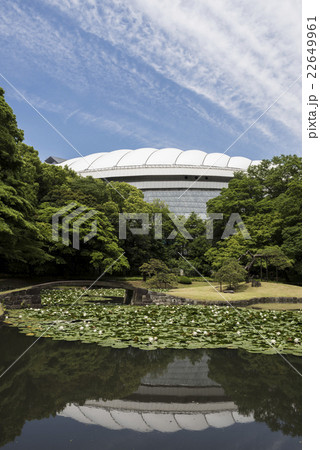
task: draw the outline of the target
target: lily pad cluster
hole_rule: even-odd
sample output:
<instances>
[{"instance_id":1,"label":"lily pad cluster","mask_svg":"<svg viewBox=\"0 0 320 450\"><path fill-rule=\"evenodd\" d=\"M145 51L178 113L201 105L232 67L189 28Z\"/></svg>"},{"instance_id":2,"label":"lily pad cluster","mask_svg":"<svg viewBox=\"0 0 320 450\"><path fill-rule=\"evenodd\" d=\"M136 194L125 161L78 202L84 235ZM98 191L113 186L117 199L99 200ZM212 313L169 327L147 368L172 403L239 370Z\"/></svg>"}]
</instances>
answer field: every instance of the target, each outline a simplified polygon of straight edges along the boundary
<instances>
[{"instance_id":1,"label":"lily pad cluster","mask_svg":"<svg viewBox=\"0 0 320 450\"><path fill-rule=\"evenodd\" d=\"M250 352L270 354L279 353L301 355L301 311L263 311L228 307L193 305L155 305L145 306L123 305L112 305L90 301L90 298L121 296L121 291L117 289L93 289L88 292L80 289L42 291L43 308L39 309L12 310L6 317L5 322L10 325L18 327L20 331L29 335L49 337L55 340L80 341L84 343L95 343L102 346L118 348L133 347L149 350L160 348L185 348L189 349L204 348L241 348Z\"/></svg>"}]
</instances>

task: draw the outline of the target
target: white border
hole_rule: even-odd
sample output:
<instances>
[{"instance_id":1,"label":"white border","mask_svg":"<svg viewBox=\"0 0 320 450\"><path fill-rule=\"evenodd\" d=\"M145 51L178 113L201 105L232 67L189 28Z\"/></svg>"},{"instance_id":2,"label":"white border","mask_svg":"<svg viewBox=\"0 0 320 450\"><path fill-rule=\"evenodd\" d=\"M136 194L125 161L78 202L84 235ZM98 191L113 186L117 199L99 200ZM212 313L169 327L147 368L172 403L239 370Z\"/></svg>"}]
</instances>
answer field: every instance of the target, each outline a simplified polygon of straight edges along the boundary
<instances>
[{"instance_id":1,"label":"white border","mask_svg":"<svg viewBox=\"0 0 320 450\"><path fill-rule=\"evenodd\" d=\"M320 271L319 257L320 241L318 228L320 216L319 211L320 206L318 197L320 181L320 106L317 111L317 129L318 139L309 139L307 130L309 113L308 97L311 92L320 98L320 2L316 0L302 0L302 127L303 175L303 309L303 343L303 354L304 358L303 367L303 449L316 449L318 440L318 425L317 408L320 396L318 388L319 374L319 351L318 347L320 323L320 295L319 291ZM311 91L311 80L307 77L306 56L309 55L307 48L306 28L307 18L316 16L317 34L317 77L314 83L314 89Z\"/></svg>"}]
</instances>

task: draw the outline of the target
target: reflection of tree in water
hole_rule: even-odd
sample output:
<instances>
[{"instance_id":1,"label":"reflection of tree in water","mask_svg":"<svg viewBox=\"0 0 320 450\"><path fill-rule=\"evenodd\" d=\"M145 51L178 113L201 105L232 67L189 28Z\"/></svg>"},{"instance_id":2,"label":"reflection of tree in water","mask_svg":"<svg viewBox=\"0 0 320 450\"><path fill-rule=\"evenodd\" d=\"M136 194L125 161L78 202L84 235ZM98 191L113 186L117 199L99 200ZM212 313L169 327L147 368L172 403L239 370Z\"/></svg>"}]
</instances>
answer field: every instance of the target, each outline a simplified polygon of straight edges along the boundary
<instances>
[{"instance_id":1,"label":"reflection of tree in water","mask_svg":"<svg viewBox=\"0 0 320 450\"><path fill-rule=\"evenodd\" d=\"M187 356L195 361L202 357L203 352L177 351L173 349L150 351L144 351L132 348L122 349L103 348L94 344L84 344L77 342L54 341L50 339L42 339L1 379L0 388L0 445L4 445L19 435L26 420L42 419L62 410L69 403L73 402L81 405L88 399L96 400L100 399L109 400L123 398L133 393L139 387L141 378L148 373L160 374L175 357L183 358ZM32 343L32 339L18 333L16 329L1 327L0 332L0 374Z\"/></svg>"},{"instance_id":2,"label":"reflection of tree in water","mask_svg":"<svg viewBox=\"0 0 320 450\"><path fill-rule=\"evenodd\" d=\"M301 435L301 379L278 355L262 355L227 349L205 350L177 350L173 349L146 351L131 348L123 349L104 348L93 344L84 344L77 342L54 341L50 339L41 339L0 381L0 446L12 440L20 434L25 421L44 418L63 410L68 403L77 403L81 405L87 400L109 400L127 397L138 389L142 378L149 373L160 375L175 358L188 358L193 362L199 361L206 352L208 356L209 376L222 386L229 398L237 404L240 413L245 414L253 412L256 420L267 423L272 431L281 430L284 434ZM0 373L4 370L33 342L33 338L18 333L16 329L3 327L0 330ZM300 370L301 358L285 356Z\"/></svg>"},{"instance_id":3,"label":"reflection of tree in water","mask_svg":"<svg viewBox=\"0 0 320 450\"><path fill-rule=\"evenodd\" d=\"M234 350L221 349L207 352L210 358L208 362L209 368L209 376L222 386L229 397L237 404L240 413L245 415L253 412L256 421L265 422L272 431L280 430L285 434L296 436L301 436L302 404L301 395L301 377L278 355L263 355L249 353L243 350ZM301 372L301 358L293 356L285 355L287 359Z\"/></svg>"}]
</instances>

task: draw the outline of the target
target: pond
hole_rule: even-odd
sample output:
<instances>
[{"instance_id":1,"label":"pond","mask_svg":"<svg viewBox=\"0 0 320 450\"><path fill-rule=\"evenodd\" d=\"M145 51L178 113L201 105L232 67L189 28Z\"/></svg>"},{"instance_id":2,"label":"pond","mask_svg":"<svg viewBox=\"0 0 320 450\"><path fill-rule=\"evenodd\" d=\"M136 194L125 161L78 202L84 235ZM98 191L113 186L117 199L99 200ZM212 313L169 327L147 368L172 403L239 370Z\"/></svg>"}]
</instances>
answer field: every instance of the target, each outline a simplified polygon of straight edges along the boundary
<instances>
[{"instance_id":1,"label":"pond","mask_svg":"<svg viewBox=\"0 0 320 450\"><path fill-rule=\"evenodd\" d=\"M113 348L90 344L41 338L0 381L0 447L7 449L121 449L247 449L289 449L301 449L301 378L280 356L250 353L243 349L158 349L148 351L137 348ZM0 329L0 368L1 374L36 338L19 333L17 329L3 325ZM296 369L301 372L301 357L293 355L285 356Z\"/></svg>"},{"instance_id":2,"label":"pond","mask_svg":"<svg viewBox=\"0 0 320 450\"><path fill-rule=\"evenodd\" d=\"M80 341L84 343L96 343L103 347L124 348L134 347L145 350L166 349L170 348L179 349L229 348L236 349L240 348L254 353L275 354L279 353L301 356L302 350L302 342L301 329L302 315L301 311L261 311L252 309L223 307L213 305L148 305L144 306L130 305L113 305L105 299L106 295L116 295L117 289L93 289L88 292L77 289L68 289L63 292L58 290L41 291L41 308L14 309L8 312L5 318L5 323L17 327L27 335L40 337L44 335L55 340L72 341Z\"/></svg>"}]
</instances>

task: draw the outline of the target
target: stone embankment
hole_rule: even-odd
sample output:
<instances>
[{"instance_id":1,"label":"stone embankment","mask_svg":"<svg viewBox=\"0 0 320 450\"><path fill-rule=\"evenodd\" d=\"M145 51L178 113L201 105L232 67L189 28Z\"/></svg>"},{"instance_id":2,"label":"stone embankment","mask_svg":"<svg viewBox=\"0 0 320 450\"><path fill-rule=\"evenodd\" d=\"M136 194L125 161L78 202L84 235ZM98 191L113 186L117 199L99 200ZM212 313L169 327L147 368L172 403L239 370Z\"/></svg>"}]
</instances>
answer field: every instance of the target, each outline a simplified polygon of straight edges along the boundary
<instances>
[{"instance_id":1,"label":"stone embankment","mask_svg":"<svg viewBox=\"0 0 320 450\"><path fill-rule=\"evenodd\" d=\"M33 307L34 308L41 308L41 291L45 289L54 289L70 287L72 288L77 287L85 289L85 287L92 287L96 288L100 287L105 288L111 288L124 289L125 293L123 301L124 304L137 304L142 302L142 296L147 294L148 290L144 288L140 288L133 286L129 283L116 280L100 281L95 282L91 280L64 280L62 281L56 281L39 284L34 286L30 286L25 288L21 288L9 291L0 292L0 302L4 305L5 309L17 309Z\"/></svg>"},{"instance_id":2,"label":"stone embankment","mask_svg":"<svg viewBox=\"0 0 320 450\"><path fill-rule=\"evenodd\" d=\"M32 291L29 289L22 289L24 290L12 291L1 295L0 300L6 309L14 309L31 308L29 307L36 308L41 308L41 289L33 289Z\"/></svg>"},{"instance_id":3,"label":"stone embankment","mask_svg":"<svg viewBox=\"0 0 320 450\"><path fill-rule=\"evenodd\" d=\"M142 296L142 301L134 304L148 305L146 304L167 305L181 305L185 304L198 305L211 305L224 306L229 305L243 307L263 303L301 303L303 299L296 297L258 297L250 299L245 300L223 301L225 300L217 301L201 300L197 300L181 297L174 296L169 294L151 291L148 291L148 293Z\"/></svg>"},{"instance_id":4,"label":"stone embankment","mask_svg":"<svg viewBox=\"0 0 320 450\"><path fill-rule=\"evenodd\" d=\"M0 322L4 319L5 315L5 312L3 307L1 303L0 304Z\"/></svg>"},{"instance_id":5,"label":"stone embankment","mask_svg":"<svg viewBox=\"0 0 320 450\"><path fill-rule=\"evenodd\" d=\"M119 286L118 282L98 282L99 287L120 287L126 290L123 304L144 305L181 305L185 304L196 305L211 305L224 306L229 305L239 307L244 307L264 303L301 303L303 299L296 297L258 297L245 300L234 300L226 301L222 300L218 301L198 300L175 296L167 293L151 291L144 289L131 286L127 283L123 283ZM41 308L41 290L50 288L53 289L62 286L88 285L92 281L65 281L63 282L57 282L47 283L17 290L0 293L0 304L4 305L0 309L0 320L4 318L3 309L17 309L33 307L34 308Z\"/></svg>"}]
</instances>

